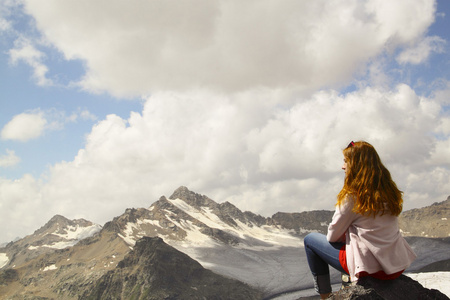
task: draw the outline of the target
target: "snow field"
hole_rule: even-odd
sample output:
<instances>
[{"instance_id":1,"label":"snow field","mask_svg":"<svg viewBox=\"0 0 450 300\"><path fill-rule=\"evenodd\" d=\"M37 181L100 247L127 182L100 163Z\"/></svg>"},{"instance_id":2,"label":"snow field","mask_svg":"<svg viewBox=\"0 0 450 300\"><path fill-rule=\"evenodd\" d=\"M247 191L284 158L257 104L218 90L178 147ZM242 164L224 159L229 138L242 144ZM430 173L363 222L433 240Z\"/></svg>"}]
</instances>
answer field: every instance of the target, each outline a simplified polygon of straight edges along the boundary
<instances>
[{"instance_id":1,"label":"snow field","mask_svg":"<svg viewBox=\"0 0 450 300\"><path fill-rule=\"evenodd\" d=\"M419 282L425 287L429 289L436 289L443 293L449 297L450 297L450 272L429 272L425 273L412 273L404 274Z\"/></svg>"},{"instance_id":2,"label":"snow field","mask_svg":"<svg viewBox=\"0 0 450 300\"><path fill-rule=\"evenodd\" d=\"M5 254L7 253L0 253L0 269L2 268L8 263L9 259L7 255Z\"/></svg>"}]
</instances>

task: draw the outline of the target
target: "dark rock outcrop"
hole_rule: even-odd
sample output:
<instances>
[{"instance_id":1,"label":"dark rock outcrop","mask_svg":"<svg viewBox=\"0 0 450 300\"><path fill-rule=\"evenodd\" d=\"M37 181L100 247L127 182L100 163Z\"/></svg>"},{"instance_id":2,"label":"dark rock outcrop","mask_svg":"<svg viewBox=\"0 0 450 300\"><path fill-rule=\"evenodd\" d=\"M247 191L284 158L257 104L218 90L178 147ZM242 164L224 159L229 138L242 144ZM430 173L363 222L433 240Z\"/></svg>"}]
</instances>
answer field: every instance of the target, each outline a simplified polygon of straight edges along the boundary
<instances>
[{"instance_id":1,"label":"dark rock outcrop","mask_svg":"<svg viewBox=\"0 0 450 300\"><path fill-rule=\"evenodd\" d=\"M134 249L122 260L114 270L108 272L97 281L90 290L83 294L79 299L261 299L261 293L253 288L239 281L223 277L203 268L199 263L183 253L168 245L159 237L150 238L144 237L136 242Z\"/></svg>"},{"instance_id":2,"label":"dark rock outcrop","mask_svg":"<svg viewBox=\"0 0 450 300\"><path fill-rule=\"evenodd\" d=\"M10 283L19 279L19 277L16 270L12 269L7 269L5 270L0 272L0 286L9 284Z\"/></svg>"},{"instance_id":3,"label":"dark rock outcrop","mask_svg":"<svg viewBox=\"0 0 450 300\"><path fill-rule=\"evenodd\" d=\"M376 300L425 300L429 299L440 300L444 300L449 299L446 295L437 290L424 288L420 283L404 275L394 280L380 280L370 277L363 277L358 281L357 285L349 287L332 294L328 299L341 300L347 299Z\"/></svg>"}]
</instances>

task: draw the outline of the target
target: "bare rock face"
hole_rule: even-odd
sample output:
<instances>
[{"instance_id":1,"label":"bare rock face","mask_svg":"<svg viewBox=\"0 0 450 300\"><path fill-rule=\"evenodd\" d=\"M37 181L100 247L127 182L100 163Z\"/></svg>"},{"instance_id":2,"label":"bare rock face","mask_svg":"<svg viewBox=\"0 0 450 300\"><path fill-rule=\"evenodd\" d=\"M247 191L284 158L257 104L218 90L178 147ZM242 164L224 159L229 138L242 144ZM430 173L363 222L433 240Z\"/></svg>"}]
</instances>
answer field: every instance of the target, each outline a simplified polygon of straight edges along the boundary
<instances>
[{"instance_id":1,"label":"bare rock face","mask_svg":"<svg viewBox=\"0 0 450 300\"><path fill-rule=\"evenodd\" d=\"M432 237L434 238L439 237L448 237L450 230L450 195L445 201L433 204L423 208L404 211L399 218L399 225L402 230L402 234L405 236Z\"/></svg>"},{"instance_id":2,"label":"bare rock face","mask_svg":"<svg viewBox=\"0 0 450 300\"><path fill-rule=\"evenodd\" d=\"M341 300L347 299L376 300L413 300L415 299L420 300L435 299L433 300L449 299L446 295L437 290L424 288L420 283L404 275L394 280L380 280L370 277L363 277L358 281L357 285L344 289L332 294L328 299Z\"/></svg>"},{"instance_id":3,"label":"bare rock face","mask_svg":"<svg viewBox=\"0 0 450 300\"><path fill-rule=\"evenodd\" d=\"M18 280L18 275L16 270L12 269L8 269L0 273L0 286L2 285L6 285L10 283Z\"/></svg>"},{"instance_id":4,"label":"bare rock face","mask_svg":"<svg viewBox=\"0 0 450 300\"><path fill-rule=\"evenodd\" d=\"M313 211L297 213L287 213L279 212L273 215L271 219L270 218L271 225L282 226L280 227L295 230L296 233L302 236L304 236L313 231L316 231L321 233L326 234L328 227L328 225L331 221L334 211L329 211L322 210L320 211Z\"/></svg>"},{"instance_id":5,"label":"bare rock face","mask_svg":"<svg viewBox=\"0 0 450 300\"><path fill-rule=\"evenodd\" d=\"M223 277L203 268L200 264L185 254L168 245L160 238L156 237L152 238L144 237L136 242L134 249L118 264L117 268L107 273L95 283L93 289L85 292L81 299L261 299L261 293L247 285L238 281Z\"/></svg>"}]
</instances>

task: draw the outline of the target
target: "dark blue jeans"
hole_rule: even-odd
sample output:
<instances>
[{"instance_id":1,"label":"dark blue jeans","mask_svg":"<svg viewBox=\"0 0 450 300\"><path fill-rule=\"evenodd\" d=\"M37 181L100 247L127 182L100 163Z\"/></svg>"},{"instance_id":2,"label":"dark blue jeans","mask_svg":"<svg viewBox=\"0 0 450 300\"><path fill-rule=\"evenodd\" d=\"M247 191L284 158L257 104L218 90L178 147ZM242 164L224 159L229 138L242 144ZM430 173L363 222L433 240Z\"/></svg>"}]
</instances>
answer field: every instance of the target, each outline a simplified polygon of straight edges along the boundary
<instances>
[{"instance_id":1,"label":"dark blue jeans","mask_svg":"<svg viewBox=\"0 0 450 300\"><path fill-rule=\"evenodd\" d=\"M339 251L345 243L332 243L328 242L325 235L318 233L309 233L304 239L304 245L307 257L307 260L312 274L314 278L315 288L318 293L323 294L331 292L331 288L329 270L329 266L331 266L340 272L345 273L339 261Z\"/></svg>"}]
</instances>

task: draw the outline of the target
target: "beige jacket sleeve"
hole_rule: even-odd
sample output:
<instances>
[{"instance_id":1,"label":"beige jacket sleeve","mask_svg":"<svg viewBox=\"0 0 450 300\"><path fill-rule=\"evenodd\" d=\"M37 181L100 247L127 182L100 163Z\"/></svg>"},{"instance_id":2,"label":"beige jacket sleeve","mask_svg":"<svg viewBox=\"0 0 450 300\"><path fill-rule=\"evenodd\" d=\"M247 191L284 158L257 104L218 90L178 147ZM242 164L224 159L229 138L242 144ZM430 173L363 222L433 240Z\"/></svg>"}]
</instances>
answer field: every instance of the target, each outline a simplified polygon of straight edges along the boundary
<instances>
[{"instance_id":1,"label":"beige jacket sleeve","mask_svg":"<svg viewBox=\"0 0 450 300\"><path fill-rule=\"evenodd\" d=\"M352 211L353 207L353 200L351 197L347 197L343 204L337 206L331 222L328 227L327 240L330 242L345 242L345 235L350 225L358 218L358 214L357 214Z\"/></svg>"}]
</instances>

